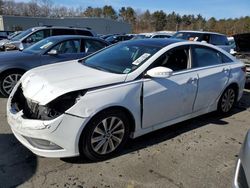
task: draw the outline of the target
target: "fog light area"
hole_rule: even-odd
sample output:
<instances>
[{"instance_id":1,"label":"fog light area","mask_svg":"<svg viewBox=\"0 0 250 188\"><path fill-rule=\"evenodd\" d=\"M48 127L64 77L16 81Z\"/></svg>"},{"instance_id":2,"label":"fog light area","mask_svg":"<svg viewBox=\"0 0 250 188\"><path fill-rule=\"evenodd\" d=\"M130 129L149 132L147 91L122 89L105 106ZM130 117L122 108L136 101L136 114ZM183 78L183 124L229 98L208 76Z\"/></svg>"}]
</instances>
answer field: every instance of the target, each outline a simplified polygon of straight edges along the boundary
<instances>
[{"instance_id":1,"label":"fog light area","mask_svg":"<svg viewBox=\"0 0 250 188\"><path fill-rule=\"evenodd\" d=\"M29 137L25 137L28 142L34 147L39 149L52 150L59 150L64 149L54 143L46 140L34 138Z\"/></svg>"}]
</instances>

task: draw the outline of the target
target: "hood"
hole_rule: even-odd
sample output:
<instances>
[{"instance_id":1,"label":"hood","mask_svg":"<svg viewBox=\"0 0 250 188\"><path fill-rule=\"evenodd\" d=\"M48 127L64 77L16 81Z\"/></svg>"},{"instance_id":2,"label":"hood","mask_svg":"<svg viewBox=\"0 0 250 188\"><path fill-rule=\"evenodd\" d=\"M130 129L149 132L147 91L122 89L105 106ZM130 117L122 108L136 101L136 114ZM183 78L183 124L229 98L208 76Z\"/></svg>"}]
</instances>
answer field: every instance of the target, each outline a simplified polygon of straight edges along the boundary
<instances>
[{"instance_id":1,"label":"hood","mask_svg":"<svg viewBox=\"0 0 250 188\"><path fill-rule=\"evenodd\" d=\"M236 51L239 52L250 52L250 33L243 33L245 34L240 34L234 35L234 37L236 45Z\"/></svg>"},{"instance_id":2,"label":"hood","mask_svg":"<svg viewBox=\"0 0 250 188\"><path fill-rule=\"evenodd\" d=\"M21 79L22 88L24 96L29 99L40 104L40 105L44 105L56 98L64 94L74 91L92 88L106 85L124 82L126 78L127 74L116 74L102 71L88 67L76 61L63 62L63 63L44 66L33 69L27 72Z\"/></svg>"},{"instance_id":3,"label":"hood","mask_svg":"<svg viewBox=\"0 0 250 188\"><path fill-rule=\"evenodd\" d=\"M19 51L8 51L6 52L1 52L0 59L0 65L4 63L13 63L15 64L21 62L26 62L26 63L30 61L31 59L29 58L38 58L37 55L26 53Z\"/></svg>"}]
</instances>

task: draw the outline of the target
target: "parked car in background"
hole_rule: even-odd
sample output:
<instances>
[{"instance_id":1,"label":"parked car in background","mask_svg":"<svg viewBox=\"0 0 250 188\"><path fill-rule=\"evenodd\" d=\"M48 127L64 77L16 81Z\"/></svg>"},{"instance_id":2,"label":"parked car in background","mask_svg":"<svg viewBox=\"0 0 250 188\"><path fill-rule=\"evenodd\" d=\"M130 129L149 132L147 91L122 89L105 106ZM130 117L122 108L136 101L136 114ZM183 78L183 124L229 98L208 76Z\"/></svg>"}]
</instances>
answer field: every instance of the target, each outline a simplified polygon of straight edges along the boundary
<instances>
[{"instance_id":1,"label":"parked car in background","mask_svg":"<svg viewBox=\"0 0 250 188\"><path fill-rule=\"evenodd\" d=\"M0 31L0 40L3 39L7 39L9 35L13 33L13 31Z\"/></svg>"},{"instance_id":2,"label":"parked car in background","mask_svg":"<svg viewBox=\"0 0 250 188\"><path fill-rule=\"evenodd\" d=\"M145 39L143 40L130 40L113 45L83 59L57 64L40 67L31 70L24 75L11 94L7 103L7 118L13 132L17 139L35 154L47 157L67 157L82 154L93 160L102 160L110 157L120 150L130 136L135 138L158 129L216 110L222 113L228 113L242 96L245 82L244 64L220 48L206 43L183 41L175 39Z\"/></svg>"},{"instance_id":3,"label":"parked car in background","mask_svg":"<svg viewBox=\"0 0 250 188\"><path fill-rule=\"evenodd\" d=\"M4 39L0 40L0 51L5 51L5 49L4 44L5 44L14 37L22 33L20 32L22 31L18 31L14 32L12 34L8 35L7 39Z\"/></svg>"},{"instance_id":4,"label":"parked car in background","mask_svg":"<svg viewBox=\"0 0 250 188\"><path fill-rule=\"evenodd\" d=\"M116 44L115 43L124 41L129 40L133 38L133 35L113 35L111 36L110 36L107 38L105 40L112 44Z\"/></svg>"},{"instance_id":5,"label":"parked car in background","mask_svg":"<svg viewBox=\"0 0 250 188\"><path fill-rule=\"evenodd\" d=\"M99 37L103 39L104 39L104 40L108 38L109 37L117 35L120 35L118 34L106 34L108 35L103 35Z\"/></svg>"},{"instance_id":6,"label":"parked car in background","mask_svg":"<svg viewBox=\"0 0 250 188\"><path fill-rule=\"evenodd\" d=\"M178 31L180 32L176 32L171 38L183 39L184 40L195 41L206 42L210 44L212 44L219 47L223 49L229 53L230 53L231 47L229 44L228 40L226 35L221 34L212 32L196 31Z\"/></svg>"},{"instance_id":7,"label":"parked car in background","mask_svg":"<svg viewBox=\"0 0 250 188\"><path fill-rule=\"evenodd\" d=\"M243 62L245 63L246 67L246 82L249 83L250 83L250 33L242 33L244 34L240 34L234 35L234 38L236 46L236 58L237 58Z\"/></svg>"},{"instance_id":8,"label":"parked car in background","mask_svg":"<svg viewBox=\"0 0 250 188\"><path fill-rule=\"evenodd\" d=\"M42 27L34 27L22 32L22 33L12 38L6 43L4 45L5 50L9 51L10 50L22 50L41 40L50 36L65 35L75 35L92 36L96 36L96 35L91 29L65 27L49 26L44 26Z\"/></svg>"},{"instance_id":9,"label":"parked car in background","mask_svg":"<svg viewBox=\"0 0 250 188\"><path fill-rule=\"evenodd\" d=\"M136 40L141 39L156 38L169 38L174 34L170 33L166 33L162 32L163 33L156 32L154 33L143 33L136 35L131 39Z\"/></svg>"},{"instance_id":10,"label":"parked car in background","mask_svg":"<svg viewBox=\"0 0 250 188\"><path fill-rule=\"evenodd\" d=\"M249 130L246 136L243 144L237 161L234 177L233 184L233 188L249 188L250 186L250 132Z\"/></svg>"},{"instance_id":11,"label":"parked car in background","mask_svg":"<svg viewBox=\"0 0 250 188\"><path fill-rule=\"evenodd\" d=\"M51 37L44 39L33 45L27 48L22 51L18 51L2 52L0 55L0 91L4 96L8 96L17 82L26 71L35 67L65 61L82 58L83 57L101 49L109 45L107 42L98 38L91 37L77 36L78 35L73 36L67 35L69 36L57 36Z\"/></svg>"},{"instance_id":12,"label":"parked car in background","mask_svg":"<svg viewBox=\"0 0 250 188\"><path fill-rule=\"evenodd\" d=\"M235 42L234 37L227 37L231 50L230 49L230 54L235 55L236 53L236 46Z\"/></svg>"}]
</instances>

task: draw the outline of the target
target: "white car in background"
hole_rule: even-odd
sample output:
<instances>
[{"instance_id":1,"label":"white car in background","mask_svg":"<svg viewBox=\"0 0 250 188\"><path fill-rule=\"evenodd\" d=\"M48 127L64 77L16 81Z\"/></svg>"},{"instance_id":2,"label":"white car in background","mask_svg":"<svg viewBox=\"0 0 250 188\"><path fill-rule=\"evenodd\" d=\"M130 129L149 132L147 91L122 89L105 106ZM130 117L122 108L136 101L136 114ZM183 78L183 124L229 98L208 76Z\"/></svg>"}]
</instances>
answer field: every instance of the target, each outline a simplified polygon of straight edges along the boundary
<instances>
[{"instance_id":1,"label":"white car in background","mask_svg":"<svg viewBox=\"0 0 250 188\"><path fill-rule=\"evenodd\" d=\"M126 142L128 137L135 138L158 129L198 116L213 111L217 110L223 113L228 113L236 102L241 98L245 82L244 64L238 61L223 50L214 46L197 42L182 41L174 39L150 39L146 40L134 40L121 43L106 48L81 60L40 67L27 72L21 79L12 92L7 102L7 119L16 138L24 145L37 155L48 157L68 157L83 154L93 160L101 160L106 159L118 152Z\"/></svg>"}]
</instances>

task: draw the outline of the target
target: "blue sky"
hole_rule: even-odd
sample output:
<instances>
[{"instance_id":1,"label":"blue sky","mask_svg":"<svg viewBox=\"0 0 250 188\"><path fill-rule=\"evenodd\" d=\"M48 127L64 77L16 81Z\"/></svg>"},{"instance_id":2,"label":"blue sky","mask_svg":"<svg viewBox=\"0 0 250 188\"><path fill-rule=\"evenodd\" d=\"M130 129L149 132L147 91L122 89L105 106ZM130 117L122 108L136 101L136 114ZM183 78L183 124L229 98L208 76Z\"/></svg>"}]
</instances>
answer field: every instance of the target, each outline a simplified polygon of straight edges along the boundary
<instances>
[{"instance_id":1,"label":"blue sky","mask_svg":"<svg viewBox=\"0 0 250 188\"><path fill-rule=\"evenodd\" d=\"M70 7L76 7L80 6L84 8L88 6L97 7L101 7L105 5L111 5L117 10L123 6L128 7L126 6L130 6L137 10L142 11L147 9L152 12L156 10L163 10L167 13L174 11L181 14L199 14L199 13L207 18L213 17L220 18L232 18L244 16L250 16L250 0L52 0L54 3L54 5L62 5ZM23 1L27 2L29 0L15 0L19 2Z\"/></svg>"}]
</instances>

